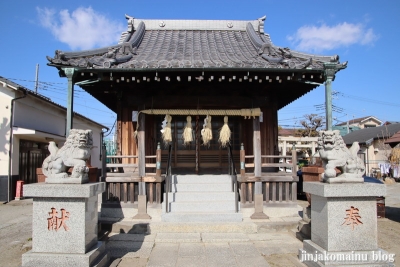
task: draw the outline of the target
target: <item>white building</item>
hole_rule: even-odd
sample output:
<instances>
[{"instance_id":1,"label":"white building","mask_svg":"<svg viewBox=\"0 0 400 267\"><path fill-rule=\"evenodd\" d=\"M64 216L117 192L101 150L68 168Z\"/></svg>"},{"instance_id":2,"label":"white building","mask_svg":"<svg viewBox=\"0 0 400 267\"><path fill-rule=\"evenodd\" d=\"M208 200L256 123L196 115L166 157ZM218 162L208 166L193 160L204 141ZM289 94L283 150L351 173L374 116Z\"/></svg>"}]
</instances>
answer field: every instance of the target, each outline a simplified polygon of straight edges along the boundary
<instances>
[{"instance_id":1,"label":"white building","mask_svg":"<svg viewBox=\"0 0 400 267\"><path fill-rule=\"evenodd\" d=\"M49 141L55 141L60 148L65 143L66 123L66 108L53 102L48 98L34 92L0 76L0 112L2 119L0 123L0 201L9 201L14 199L16 181L21 179L25 183L32 183L37 182L36 173L36 168L41 167L43 160L49 154L47 147ZM87 118L79 114L74 113L73 128L80 129L89 129L93 131L93 139L94 147L92 151L90 162L91 166L101 169L101 149L103 129L107 129L106 127Z\"/></svg>"}]
</instances>

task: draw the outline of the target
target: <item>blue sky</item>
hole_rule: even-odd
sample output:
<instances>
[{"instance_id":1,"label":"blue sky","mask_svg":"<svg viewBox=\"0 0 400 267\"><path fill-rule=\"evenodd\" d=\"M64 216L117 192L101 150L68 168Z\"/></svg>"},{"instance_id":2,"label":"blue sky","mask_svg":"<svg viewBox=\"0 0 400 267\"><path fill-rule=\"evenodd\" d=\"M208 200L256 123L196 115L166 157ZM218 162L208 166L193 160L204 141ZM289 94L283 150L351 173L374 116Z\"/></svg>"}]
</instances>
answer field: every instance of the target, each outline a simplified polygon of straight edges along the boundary
<instances>
[{"instance_id":1,"label":"blue sky","mask_svg":"<svg viewBox=\"0 0 400 267\"><path fill-rule=\"evenodd\" d=\"M38 92L65 106L66 102L66 79L59 77L56 69L47 65L46 55L53 57L56 49L67 51L87 49L113 44L118 41L119 34L126 29L125 14L141 19L206 19L253 20L266 15L265 32L269 33L274 44L309 53L324 55L339 55L341 62L348 61L348 67L337 74L332 88L336 93L333 103L339 112L333 112L334 124L352 119L372 115L383 121L400 121L400 106L399 73L400 58L398 46L400 42L400 1L347 0L327 1L290 0L286 1L233 1L211 1L207 0L199 1L118 0L110 1L67 1L41 0L37 1L1 0L0 5L2 12L0 19L0 50L1 56L0 75L33 90L36 64L40 64ZM324 111L315 107L325 103L325 89L323 85L279 111L278 116L279 124L285 128L299 126L303 115L314 113L324 115ZM116 115L76 86L75 111L111 128L116 118Z\"/></svg>"}]
</instances>

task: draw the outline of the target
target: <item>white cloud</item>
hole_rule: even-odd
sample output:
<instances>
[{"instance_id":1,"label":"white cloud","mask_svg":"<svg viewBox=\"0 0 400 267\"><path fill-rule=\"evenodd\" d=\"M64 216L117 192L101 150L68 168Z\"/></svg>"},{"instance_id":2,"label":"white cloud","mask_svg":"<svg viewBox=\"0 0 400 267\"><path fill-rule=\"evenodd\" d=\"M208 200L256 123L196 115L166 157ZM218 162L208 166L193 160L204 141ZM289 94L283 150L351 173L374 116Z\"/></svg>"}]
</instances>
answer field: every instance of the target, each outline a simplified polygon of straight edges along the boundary
<instances>
[{"instance_id":1,"label":"white cloud","mask_svg":"<svg viewBox=\"0 0 400 267\"><path fill-rule=\"evenodd\" d=\"M86 8L80 7L70 13L68 10L62 10L58 12L52 9L44 8L37 8L38 17L42 26L50 30L54 37L59 41L67 44L72 50L83 49L91 49L97 47L102 47L118 43L121 32L125 30L125 27L119 22L112 21L105 16L95 11L90 7Z\"/></svg>"},{"instance_id":2,"label":"white cloud","mask_svg":"<svg viewBox=\"0 0 400 267\"><path fill-rule=\"evenodd\" d=\"M363 24L354 24L343 22L345 23L338 24L334 26L328 26L324 23L319 26L304 26L298 29L294 35L286 37L295 46L297 50L312 52L319 52L357 44L364 45L371 45L379 38L374 32L372 28L366 29Z\"/></svg>"}]
</instances>

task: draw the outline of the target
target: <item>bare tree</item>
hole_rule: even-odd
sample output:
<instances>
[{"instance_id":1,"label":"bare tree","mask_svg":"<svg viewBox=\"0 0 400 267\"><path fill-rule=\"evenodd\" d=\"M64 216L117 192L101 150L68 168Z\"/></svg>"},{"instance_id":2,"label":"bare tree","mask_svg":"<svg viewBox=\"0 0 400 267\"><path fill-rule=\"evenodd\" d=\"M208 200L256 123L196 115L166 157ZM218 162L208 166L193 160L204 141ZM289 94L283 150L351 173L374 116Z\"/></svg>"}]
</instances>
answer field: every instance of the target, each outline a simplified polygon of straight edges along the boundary
<instances>
[{"instance_id":1,"label":"bare tree","mask_svg":"<svg viewBox=\"0 0 400 267\"><path fill-rule=\"evenodd\" d=\"M323 117L318 115L319 114L305 114L307 115L303 115L304 119L300 121L300 123L304 128L296 130L296 134L297 136L306 137L314 137L318 136L318 130L324 126L324 119Z\"/></svg>"}]
</instances>

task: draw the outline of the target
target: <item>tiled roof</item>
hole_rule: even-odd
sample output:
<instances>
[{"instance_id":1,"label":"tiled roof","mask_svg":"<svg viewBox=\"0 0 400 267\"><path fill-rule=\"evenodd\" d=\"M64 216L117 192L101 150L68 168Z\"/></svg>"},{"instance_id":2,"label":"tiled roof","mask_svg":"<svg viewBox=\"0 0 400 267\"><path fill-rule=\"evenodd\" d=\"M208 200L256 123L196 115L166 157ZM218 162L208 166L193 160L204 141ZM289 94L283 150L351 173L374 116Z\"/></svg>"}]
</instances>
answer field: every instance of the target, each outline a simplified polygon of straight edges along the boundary
<instances>
[{"instance_id":1,"label":"tiled roof","mask_svg":"<svg viewBox=\"0 0 400 267\"><path fill-rule=\"evenodd\" d=\"M278 135L281 136L295 136L296 134L296 129L290 129L282 128L278 130Z\"/></svg>"},{"instance_id":2,"label":"tiled roof","mask_svg":"<svg viewBox=\"0 0 400 267\"><path fill-rule=\"evenodd\" d=\"M140 20L127 16L128 22L128 30L122 33L119 44L112 46L98 49L76 52L67 52L57 50L54 58L47 57L52 65L104 69L112 68L127 69L156 69L191 68L224 68L247 69L251 68L264 69L299 69L310 68L323 70L325 61L338 64L340 68L345 68L345 64L340 64L337 56L319 56L300 53L289 49L276 46L271 42L269 35L264 33L264 18L252 21L229 21L223 20L219 21L201 20Z\"/></svg>"},{"instance_id":3,"label":"tiled roof","mask_svg":"<svg viewBox=\"0 0 400 267\"><path fill-rule=\"evenodd\" d=\"M400 131L397 132L383 143L388 144L392 147L396 147L395 146L400 143Z\"/></svg>"},{"instance_id":4,"label":"tiled roof","mask_svg":"<svg viewBox=\"0 0 400 267\"><path fill-rule=\"evenodd\" d=\"M4 88L8 85L12 86L16 90L20 90L27 93L28 94L40 99L48 103L53 105L66 111L67 110L65 107L54 102L49 98L38 93L34 91L24 87L12 81L1 76L0 77L0 84L2 84ZM75 115L80 117L85 120L93 123L103 128L107 129L109 128L105 126L86 117L78 113L74 112Z\"/></svg>"},{"instance_id":5,"label":"tiled roof","mask_svg":"<svg viewBox=\"0 0 400 267\"><path fill-rule=\"evenodd\" d=\"M367 140L374 139L372 140L380 139L384 138L387 139L393 136L396 132L400 131L400 123L396 124L392 124L383 126L367 128L358 130L350 133L342 137L347 146L353 144L353 142L358 142L361 144L365 144Z\"/></svg>"}]
</instances>

